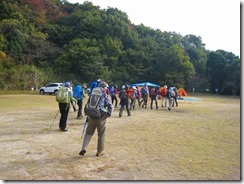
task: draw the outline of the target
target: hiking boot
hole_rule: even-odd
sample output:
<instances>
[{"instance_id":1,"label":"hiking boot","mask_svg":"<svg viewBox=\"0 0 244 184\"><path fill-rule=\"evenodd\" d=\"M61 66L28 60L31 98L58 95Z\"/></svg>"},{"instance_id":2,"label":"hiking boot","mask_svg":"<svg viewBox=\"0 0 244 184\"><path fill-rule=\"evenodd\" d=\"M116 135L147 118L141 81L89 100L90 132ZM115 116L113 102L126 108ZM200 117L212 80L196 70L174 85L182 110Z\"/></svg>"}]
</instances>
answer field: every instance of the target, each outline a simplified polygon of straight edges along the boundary
<instances>
[{"instance_id":1,"label":"hiking boot","mask_svg":"<svg viewBox=\"0 0 244 184\"><path fill-rule=\"evenodd\" d=\"M60 127L59 126L59 131L64 131L64 132L69 130L65 128L64 129Z\"/></svg>"},{"instance_id":2,"label":"hiking boot","mask_svg":"<svg viewBox=\"0 0 244 184\"><path fill-rule=\"evenodd\" d=\"M79 153L79 155L84 156L84 154L87 152L85 150L81 150Z\"/></svg>"},{"instance_id":3,"label":"hiking boot","mask_svg":"<svg viewBox=\"0 0 244 184\"><path fill-rule=\"evenodd\" d=\"M96 156L99 157L105 155L105 153L103 152L99 153L97 153Z\"/></svg>"},{"instance_id":4,"label":"hiking boot","mask_svg":"<svg viewBox=\"0 0 244 184\"><path fill-rule=\"evenodd\" d=\"M168 108L169 111L172 109Z\"/></svg>"}]
</instances>

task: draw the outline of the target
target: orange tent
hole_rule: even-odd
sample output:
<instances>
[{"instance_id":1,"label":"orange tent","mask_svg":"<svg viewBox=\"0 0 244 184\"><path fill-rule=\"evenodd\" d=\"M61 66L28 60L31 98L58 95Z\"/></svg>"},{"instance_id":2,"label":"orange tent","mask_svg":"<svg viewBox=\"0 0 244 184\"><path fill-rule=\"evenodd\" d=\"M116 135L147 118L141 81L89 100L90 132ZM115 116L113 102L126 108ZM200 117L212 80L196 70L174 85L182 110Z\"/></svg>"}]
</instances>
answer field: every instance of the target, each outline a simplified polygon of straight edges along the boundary
<instances>
[{"instance_id":1,"label":"orange tent","mask_svg":"<svg viewBox=\"0 0 244 184\"><path fill-rule=\"evenodd\" d=\"M178 94L181 96L188 96L188 94L184 88L179 88L178 90Z\"/></svg>"}]
</instances>

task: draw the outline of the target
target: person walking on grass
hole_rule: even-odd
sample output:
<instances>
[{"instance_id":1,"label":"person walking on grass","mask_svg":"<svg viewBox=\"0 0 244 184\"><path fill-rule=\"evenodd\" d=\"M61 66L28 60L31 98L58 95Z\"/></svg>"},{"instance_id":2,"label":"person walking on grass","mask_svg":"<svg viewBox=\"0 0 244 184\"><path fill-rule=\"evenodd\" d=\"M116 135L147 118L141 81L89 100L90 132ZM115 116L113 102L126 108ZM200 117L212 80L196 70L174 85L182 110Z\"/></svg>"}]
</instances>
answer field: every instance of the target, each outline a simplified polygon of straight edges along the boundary
<instances>
[{"instance_id":1,"label":"person walking on grass","mask_svg":"<svg viewBox=\"0 0 244 184\"><path fill-rule=\"evenodd\" d=\"M120 104L119 117L122 117L124 108L124 106L126 107L127 115L130 116L131 116L131 113L129 109L129 101L127 93L127 89L125 88L128 88L124 86L126 85L123 85L121 91L119 92Z\"/></svg>"},{"instance_id":2,"label":"person walking on grass","mask_svg":"<svg viewBox=\"0 0 244 184\"><path fill-rule=\"evenodd\" d=\"M82 113L83 105L83 100L85 97L85 89L83 89L87 87L86 86L84 83L83 86L82 86L78 84L77 86L76 84L73 94L73 96L77 101L78 108L77 119L81 119L83 117Z\"/></svg>"},{"instance_id":3,"label":"person walking on grass","mask_svg":"<svg viewBox=\"0 0 244 184\"><path fill-rule=\"evenodd\" d=\"M151 101L150 108L152 111L153 107L153 101L155 101L156 109L158 109L158 105L157 101L156 97L157 99L157 91L156 87L152 87L150 91L150 95Z\"/></svg>"},{"instance_id":4,"label":"person walking on grass","mask_svg":"<svg viewBox=\"0 0 244 184\"><path fill-rule=\"evenodd\" d=\"M176 105L177 108L178 106L178 100L177 102L178 96L178 89L175 87L173 87L173 91L175 92L175 96L173 98L173 102L172 107L174 107L174 102Z\"/></svg>"},{"instance_id":5,"label":"person walking on grass","mask_svg":"<svg viewBox=\"0 0 244 184\"><path fill-rule=\"evenodd\" d=\"M130 111L135 110L135 106L137 94L136 87L134 86L132 86L132 90L129 95L129 97L131 100L130 107Z\"/></svg>"},{"instance_id":6,"label":"person walking on grass","mask_svg":"<svg viewBox=\"0 0 244 184\"><path fill-rule=\"evenodd\" d=\"M172 87L171 86L167 92L167 97L169 101L168 111L169 109L169 112L172 108L174 98L175 94L175 93Z\"/></svg>"},{"instance_id":7,"label":"person walking on grass","mask_svg":"<svg viewBox=\"0 0 244 184\"><path fill-rule=\"evenodd\" d=\"M143 103L142 106L143 109L145 107L146 110L147 106L148 98L149 94L149 90L147 84L144 84L144 85L141 90L142 99L144 99L140 102Z\"/></svg>"},{"instance_id":8,"label":"person walking on grass","mask_svg":"<svg viewBox=\"0 0 244 184\"><path fill-rule=\"evenodd\" d=\"M168 88L167 90L167 85L165 85L161 90L160 95L161 93L162 99L161 104L162 108L167 107L167 100L168 100L167 96Z\"/></svg>"},{"instance_id":9,"label":"person walking on grass","mask_svg":"<svg viewBox=\"0 0 244 184\"><path fill-rule=\"evenodd\" d=\"M90 141L95 132L97 128L98 136L97 151L96 156L100 156L104 155L105 134L106 126L106 122L107 118L111 116L112 112L113 106L106 92L106 89L108 86L107 82L101 81L98 86L98 87L94 88L92 93L90 95L87 103L85 109L85 114L89 117L88 119L88 123L84 137L81 152L80 150L79 155L84 156L87 150ZM96 113L99 112L99 114Z\"/></svg>"},{"instance_id":10,"label":"person walking on grass","mask_svg":"<svg viewBox=\"0 0 244 184\"><path fill-rule=\"evenodd\" d=\"M141 93L139 89L139 86L136 86L136 98L138 102L138 106L140 109L141 104L140 100L141 98Z\"/></svg>"},{"instance_id":11,"label":"person walking on grass","mask_svg":"<svg viewBox=\"0 0 244 184\"><path fill-rule=\"evenodd\" d=\"M75 112L76 110L75 106L73 104L74 101L76 103L77 101L72 95L71 87L70 82L66 82L64 87L61 87L57 93L56 98L56 100L59 104L59 110L61 114L60 120L59 123L59 130L64 132L68 130L66 127L67 125L67 121L70 108L70 104L72 104Z\"/></svg>"},{"instance_id":12,"label":"person walking on grass","mask_svg":"<svg viewBox=\"0 0 244 184\"><path fill-rule=\"evenodd\" d=\"M112 103L113 105L115 100L115 108L117 108L118 101L117 98L118 90L118 86L116 85L112 86L111 85L110 94Z\"/></svg>"}]
</instances>

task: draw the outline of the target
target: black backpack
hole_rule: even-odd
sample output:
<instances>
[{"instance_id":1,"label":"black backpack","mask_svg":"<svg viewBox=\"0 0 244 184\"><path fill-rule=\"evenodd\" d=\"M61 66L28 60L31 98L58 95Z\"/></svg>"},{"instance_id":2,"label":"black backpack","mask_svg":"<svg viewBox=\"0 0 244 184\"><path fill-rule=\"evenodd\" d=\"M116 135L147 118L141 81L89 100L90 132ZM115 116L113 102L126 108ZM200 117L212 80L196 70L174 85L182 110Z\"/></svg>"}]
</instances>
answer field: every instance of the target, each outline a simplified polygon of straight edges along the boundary
<instances>
[{"instance_id":1,"label":"black backpack","mask_svg":"<svg viewBox=\"0 0 244 184\"><path fill-rule=\"evenodd\" d=\"M120 91L119 94L119 98L122 99L126 99L127 97L126 89L125 91L124 89Z\"/></svg>"}]
</instances>

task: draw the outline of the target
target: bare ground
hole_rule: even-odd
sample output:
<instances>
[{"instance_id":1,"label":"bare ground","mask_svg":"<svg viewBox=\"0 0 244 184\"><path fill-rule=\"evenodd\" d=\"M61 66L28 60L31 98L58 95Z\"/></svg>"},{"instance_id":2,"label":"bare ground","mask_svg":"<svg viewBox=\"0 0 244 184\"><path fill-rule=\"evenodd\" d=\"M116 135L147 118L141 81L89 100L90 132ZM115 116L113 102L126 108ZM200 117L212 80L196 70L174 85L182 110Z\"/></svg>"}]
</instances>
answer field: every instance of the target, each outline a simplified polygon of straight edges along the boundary
<instances>
[{"instance_id":1,"label":"bare ground","mask_svg":"<svg viewBox=\"0 0 244 184\"><path fill-rule=\"evenodd\" d=\"M95 134L90 143L85 157L78 156L82 145L81 134L85 118L79 121L75 119L76 113L69 111L68 132L58 132L59 113L51 129L50 127L58 109L53 96L28 95L21 98L17 95L1 95L0 115L0 147L1 153L0 180L7 180L240 180L240 98L218 98L214 101L204 97L199 101L179 101L179 106L171 111L161 107L157 110L139 109L132 111L132 116L128 117L125 111L122 118L118 118L118 109L114 109L112 117L107 119L106 139L105 143L106 155L101 157L96 157L97 135ZM32 98L33 103L27 102L25 98Z\"/></svg>"}]
</instances>

